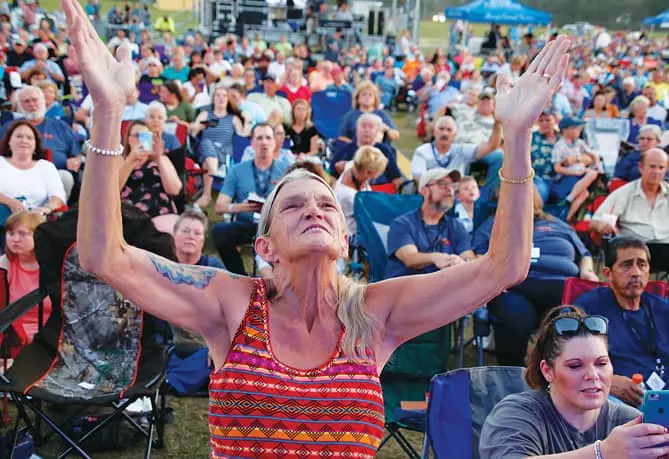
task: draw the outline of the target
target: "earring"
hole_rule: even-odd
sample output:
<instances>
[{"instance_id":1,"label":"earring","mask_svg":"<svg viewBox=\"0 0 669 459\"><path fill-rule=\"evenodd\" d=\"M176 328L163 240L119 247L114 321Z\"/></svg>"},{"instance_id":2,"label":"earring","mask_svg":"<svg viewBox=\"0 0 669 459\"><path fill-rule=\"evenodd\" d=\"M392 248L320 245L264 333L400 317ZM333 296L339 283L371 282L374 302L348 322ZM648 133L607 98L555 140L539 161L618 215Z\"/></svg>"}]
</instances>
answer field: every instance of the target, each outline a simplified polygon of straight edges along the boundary
<instances>
[{"instance_id":1,"label":"earring","mask_svg":"<svg viewBox=\"0 0 669 459\"><path fill-rule=\"evenodd\" d=\"M546 388L546 390L549 394L551 390L551 383L549 382Z\"/></svg>"}]
</instances>

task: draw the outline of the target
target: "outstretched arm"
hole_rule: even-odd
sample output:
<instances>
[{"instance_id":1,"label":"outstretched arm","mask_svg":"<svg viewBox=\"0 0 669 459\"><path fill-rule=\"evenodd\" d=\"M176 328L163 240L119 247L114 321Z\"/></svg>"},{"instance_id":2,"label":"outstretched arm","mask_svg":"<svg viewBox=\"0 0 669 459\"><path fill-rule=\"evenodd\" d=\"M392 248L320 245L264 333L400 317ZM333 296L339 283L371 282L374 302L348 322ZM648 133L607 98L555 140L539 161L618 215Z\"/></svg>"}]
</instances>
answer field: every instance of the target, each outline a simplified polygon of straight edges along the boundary
<instances>
[{"instance_id":1,"label":"outstretched arm","mask_svg":"<svg viewBox=\"0 0 669 459\"><path fill-rule=\"evenodd\" d=\"M90 151L84 177L80 202L77 239L81 266L100 277L136 304L151 313L173 323L202 332L206 337L215 333L215 329L226 325L224 311L216 293L222 291L236 299L250 295L250 280L238 281L225 272L193 267L183 267L128 244L123 240L120 197L118 187L120 169L123 161L120 156L106 156ZM128 47L120 47L117 61L109 52L96 33L78 2L74 0L62 0L67 19L77 64L95 105L93 129L91 133L91 144L98 149L116 151L120 145L121 117L127 96L134 90L134 74Z\"/></svg>"},{"instance_id":2,"label":"outstretched arm","mask_svg":"<svg viewBox=\"0 0 669 459\"><path fill-rule=\"evenodd\" d=\"M477 308L510 286L521 282L527 275L531 256L533 220L532 213L533 186L530 153L531 128L539 114L561 82L568 61L567 52L570 43L562 37L546 45L513 89L508 78L501 78L498 84L496 118L502 123L506 140L502 173L508 181L502 181L498 208L488 253L472 262L461 264L432 274L399 278L370 286L368 292L368 303L371 313L375 314L382 325L381 335L384 354L408 339L444 325Z\"/></svg>"}]
</instances>

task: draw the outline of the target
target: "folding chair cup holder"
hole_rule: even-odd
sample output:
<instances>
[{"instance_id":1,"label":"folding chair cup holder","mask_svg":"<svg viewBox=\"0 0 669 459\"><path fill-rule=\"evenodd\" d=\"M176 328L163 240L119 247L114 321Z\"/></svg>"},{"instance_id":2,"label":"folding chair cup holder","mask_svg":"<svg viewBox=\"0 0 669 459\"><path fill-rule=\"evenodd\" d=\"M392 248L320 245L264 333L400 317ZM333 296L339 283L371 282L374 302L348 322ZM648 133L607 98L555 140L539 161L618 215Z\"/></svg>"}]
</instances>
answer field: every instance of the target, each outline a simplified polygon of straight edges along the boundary
<instances>
[{"instance_id":1,"label":"folding chair cup holder","mask_svg":"<svg viewBox=\"0 0 669 459\"><path fill-rule=\"evenodd\" d=\"M92 448L101 442L110 447L131 441L132 436L126 437L122 425L129 427L147 440L145 457L150 457L152 447L163 448L166 405L165 379L168 354L172 339L169 325L145 313L115 290L80 267L76 242L77 212L71 210L58 220L41 225L35 233L36 254L41 268L39 289L0 310L0 334L8 329L15 320L48 295L52 303L51 315L30 344L21 349L11 367L0 379L0 391L10 394L17 411L12 444L14 451L25 432L29 433L38 445L47 443L55 435L65 443L66 448L58 457L64 457L73 452L84 458L92 457L84 448ZM157 231L149 219L134 207L123 205L124 236L131 244L168 258L174 258L170 236ZM125 410L129 405L143 397L149 398L150 408L144 419L134 417ZM42 424L46 424L50 431L44 433Z\"/></svg>"}]
</instances>

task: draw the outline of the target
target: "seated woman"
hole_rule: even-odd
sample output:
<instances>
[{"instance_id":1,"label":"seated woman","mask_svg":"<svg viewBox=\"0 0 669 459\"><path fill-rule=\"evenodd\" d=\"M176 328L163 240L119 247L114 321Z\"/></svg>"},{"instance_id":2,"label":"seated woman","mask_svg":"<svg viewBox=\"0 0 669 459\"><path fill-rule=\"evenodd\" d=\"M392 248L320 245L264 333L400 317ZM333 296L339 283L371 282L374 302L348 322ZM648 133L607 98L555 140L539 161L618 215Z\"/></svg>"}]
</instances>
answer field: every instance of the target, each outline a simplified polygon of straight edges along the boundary
<instances>
[{"instance_id":1,"label":"seated woman","mask_svg":"<svg viewBox=\"0 0 669 459\"><path fill-rule=\"evenodd\" d=\"M291 113L292 125L286 129L286 133L292 141L292 147L291 151L297 156L305 154L310 155L316 155L319 150L318 142L319 138L318 131L311 121L311 109L309 103L303 99L297 99L293 104Z\"/></svg>"},{"instance_id":2,"label":"seated woman","mask_svg":"<svg viewBox=\"0 0 669 459\"><path fill-rule=\"evenodd\" d=\"M251 125L248 112L243 112L229 100L229 90L224 86L217 84L213 92L213 109L201 111L190 127L190 133L193 137L201 134L198 147L200 160L208 173L204 175L204 187L203 194L197 203L201 208L205 208L211 201L213 178L210 174L216 174L220 166L226 163L226 159L233 155L233 138L234 134L244 137L249 137Z\"/></svg>"},{"instance_id":3,"label":"seated woman","mask_svg":"<svg viewBox=\"0 0 669 459\"><path fill-rule=\"evenodd\" d=\"M608 322L603 316L588 316L575 306L557 306L548 312L540 328L536 344L529 355L525 379L532 390L508 396L496 405L483 425L479 445L480 459L500 459L538 457L583 458L599 458L664 457L669 448L659 446L669 441L669 436L663 426L648 424L641 426L640 412L629 406L608 401L613 371L607 348Z\"/></svg>"},{"instance_id":4,"label":"seated woman","mask_svg":"<svg viewBox=\"0 0 669 459\"><path fill-rule=\"evenodd\" d=\"M7 271L9 302L14 302L39 287L39 266L35 254L34 231L45 219L44 215L35 211L21 210L11 215L5 224L7 246L5 255L0 256L0 268ZM39 326L38 306L36 305L12 323L12 327L18 339L18 346L9 350L12 356L16 355L20 348L32 342L33 336L38 332ZM50 316L52 306L48 295L43 301L43 325ZM0 334L0 343L2 340L2 334Z\"/></svg>"},{"instance_id":5,"label":"seated woman","mask_svg":"<svg viewBox=\"0 0 669 459\"><path fill-rule=\"evenodd\" d=\"M527 279L520 284L509 289L488 303L494 326L496 341L496 350L498 362L503 365L523 365L528 341L532 333L537 327L546 310L561 302L565 278L579 276L584 279L598 281L597 275L594 273L592 257L574 230L566 223L550 215L543 212L543 204L535 188L534 199L534 230L533 237L534 255ZM488 251L494 216L488 219L473 233L472 244L475 253L480 256Z\"/></svg>"},{"instance_id":6,"label":"seated woman","mask_svg":"<svg viewBox=\"0 0 669 459\"><path fill-rule=\"evenodd\" d=\"M662 127L662 122L653 118L648 117L648 110L650 106L650 100L644 96L637 96L631 101L629 108L629 133L626 140L628 144L638 145L638 139L641 127L642 127L648 124L655 125Z\"/></svg>"},{"instance_id":7,"label":"seated woman","mask_svg":"<svg viewBox=\"0 0 669 459\"><path fill-rule=\"evenodd\" d=\"M152 151L145 151L139 139L140 132L151 132L145 123L136 120L128 128L124 144L124 161L119 173L119 184L122 201L133 205L148 214L158 230L171 234L178 216L176 206L172 198L180 193L182 188L182 183L173 164L165 152L162 140L159 136L153 133Z\"/></svg>"},{"instance_id":8,"label":"seated woman","mask_svg":"<svg viewBox=\"0 0 669 459\"><path fill-rule=\"evenodd\" d=\"M537 128L532 134L531 149L531 155L532 165L535 171L534 183L543 202L548 201L555 174L553 163L553 149L558 139L558 133L555 114L552 110L547 109L540 114L536 124Z\"/></svg>"},{"instance_id":9,"label":"seated woman","mask_svg":"<svg viewBox=\"0 0 669 459\"><path fill-rule=\"evenodd\" d=\"M344 172L337 181L333 189L335 194L344 214L348 228L348 232L352 235L356 233L357 228L354 216L354 202L355 196L358 191L371 191L369 184L370 181L380 176L385 170L388 160L380 150L371 146L363 146L357 150L353 159L347 166Z\"/></svg>"},{"instance_id":10,"label":"seated woman","mask_svg":"<svg viewBox=\"0 0 669 459\"><path fill-rule=\"evenodd\" d=\"M161 137L163 147L166 153L167 152L181 148L182 146L180 142L175 135L165 131L165 126L167 118L167 112L165 106L160 102L154 101L149 103L146 110L145 123L151 132Z\"/></svg>"},{"instance_id":11,"label":"seated woman","mask_svg":"<svg viewBox=\"0 0 669 459\"><path fill-rule=\"evenodd\" d=\"M191 105L183 100L182 94L178 84L174 81L165 81L159 90L160 100L165 106L167 110L167 120L178 123L191 123L195 118L195 111Z\"/></svg>"},{"instance_id":12,"label":"seated woman","mask_svg":"<svg viewBox=\"0 0 669 459\"><path fill-rule=\"evenodd\" d=\"M583 119L587 120L593 118L597 119L604 118L611 118L610 111L608 107L608 97L606 93L601 90L594 95L591 103L589 107L584 114Z\"/></svg>"},{"instance_id":13,"label":"seated woman","mask_svg":"<svg viewBox=\"0 0 669 459\"><path fill-rule=\"evenodd\" d=\"M0 144L0 151L2 155L0 159L0 224L4 224L11 213L23 210L36 210L46 215L50 214L54 210L65 205L66 201L66 196L62 181L58 172L53 163L43 159L41 140L38 131L27 121L21 120L13 123L7 130Z\"/></svg>"},{"instance_id":14,"label":"seated woman","mask_svg":"<svg viewBox=\"0 0 669 459\"><path fill-rule=\"evenodd\" d=\"M339 136L340 139L349 142L355 138L357 121L363 113L371 113L380 117L382 122L381 131L384 141L392 142L399 139L400 134L390 116L380 108L380 100L378 94L378 90L375 84L369 81L364 81L359 84L353 97L353 108L342 119Z\"/></svg>"},{"instance_id":15,"label":"seated woman","mask_svg":"<svg viewBox=\"0 0 669 459\"><path fill-rule=\"evenodd\" d=\"M55 83L49 80L44 80L39 82L37 86L41 89L44 96L46 112L45 116L49 118L62 119L66 117L65 110L58 100L58 89Z\"/></svg>"}]
</instances>

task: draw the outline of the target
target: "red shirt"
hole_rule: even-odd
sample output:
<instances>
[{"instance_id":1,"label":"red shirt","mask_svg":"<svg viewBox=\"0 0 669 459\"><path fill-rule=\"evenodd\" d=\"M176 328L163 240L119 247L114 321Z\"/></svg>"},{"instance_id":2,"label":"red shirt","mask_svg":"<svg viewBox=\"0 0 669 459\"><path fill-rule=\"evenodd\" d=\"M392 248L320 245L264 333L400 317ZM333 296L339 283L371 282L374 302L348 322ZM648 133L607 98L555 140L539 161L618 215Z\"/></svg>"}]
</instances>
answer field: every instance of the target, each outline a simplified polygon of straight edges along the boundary
<instances>
[{"instance_id":1,"label":"red shirt","mask_svg":"<svg viewBox=\"0 0 669 459\"><path fill-rule=\"evenodd\" d=\"M285 93L287 98L292 106L297 99L303 99L310 102L311 97L311 93L310 89L306 86L302 86L298 87L296 91L292 91L288 86L284 84L279 90Z\"/></svg>"}]
</instances>

